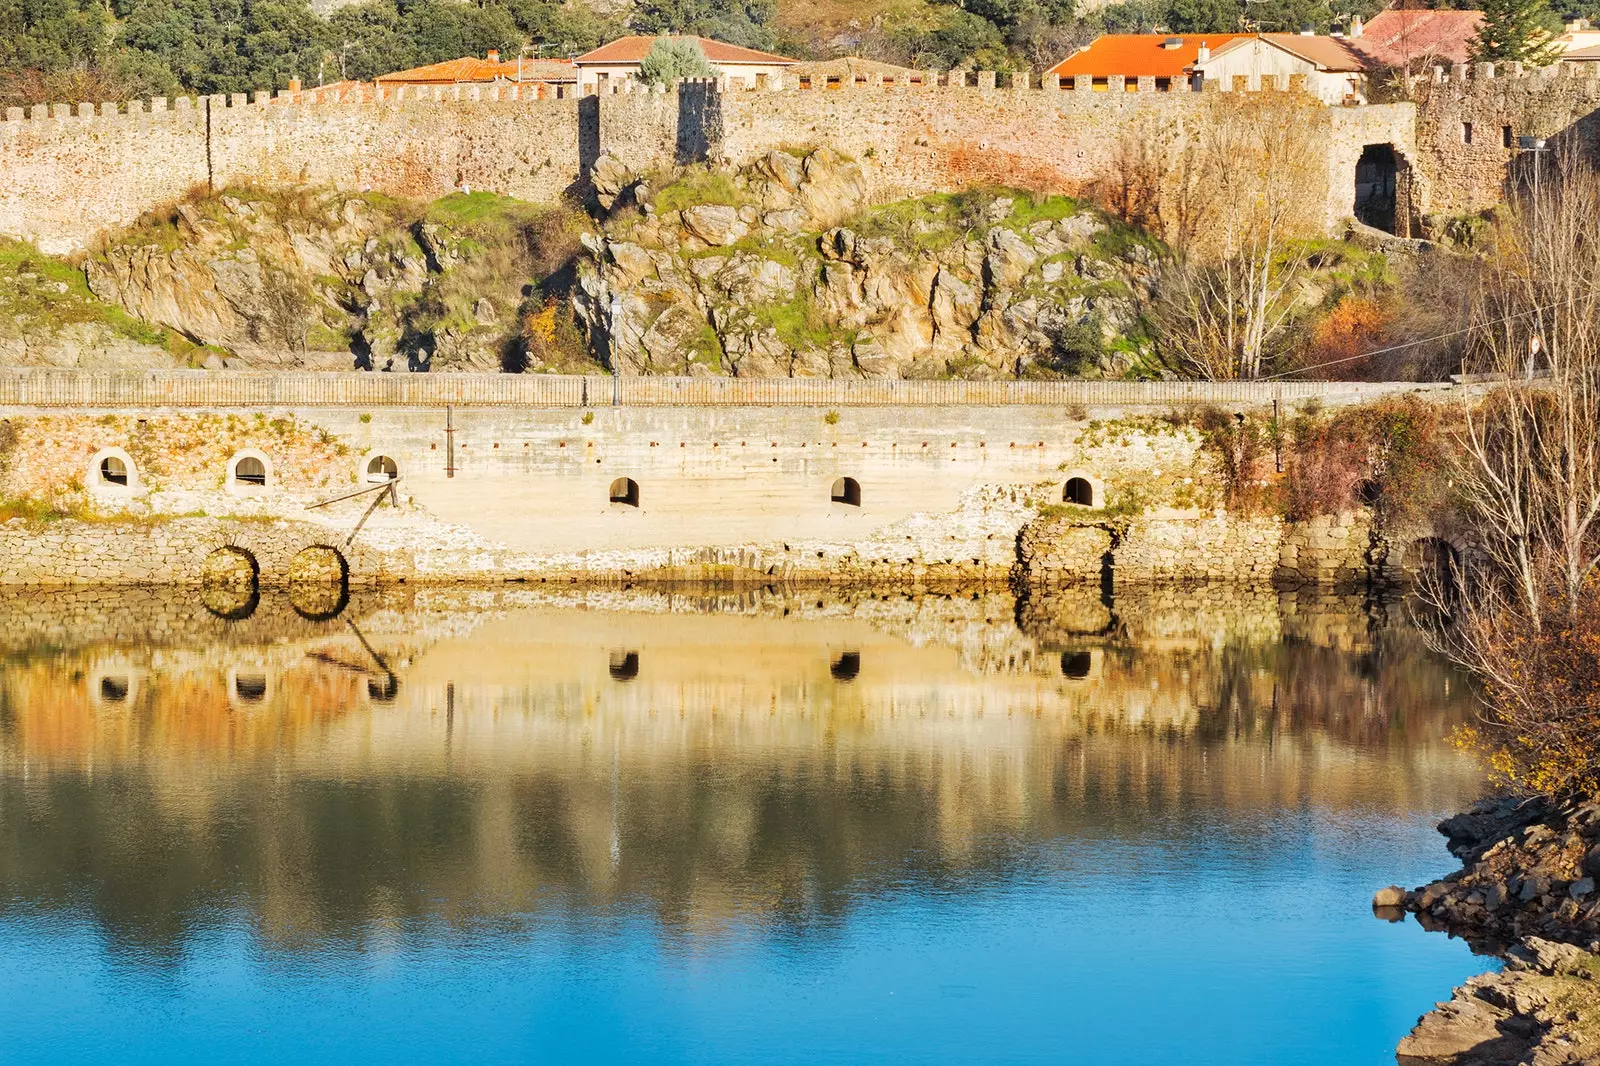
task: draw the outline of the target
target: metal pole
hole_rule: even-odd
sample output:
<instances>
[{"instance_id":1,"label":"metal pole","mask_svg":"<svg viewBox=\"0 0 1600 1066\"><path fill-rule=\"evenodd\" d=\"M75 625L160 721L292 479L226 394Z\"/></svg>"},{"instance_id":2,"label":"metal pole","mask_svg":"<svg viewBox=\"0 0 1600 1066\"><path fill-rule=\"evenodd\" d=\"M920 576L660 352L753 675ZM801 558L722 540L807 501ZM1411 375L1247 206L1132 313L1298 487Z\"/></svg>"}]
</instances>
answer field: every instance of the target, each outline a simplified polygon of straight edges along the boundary
<instances>
[{"instance_id":1,"label":"metal pole","mask_svg":"<svg viewBox=\"0 0 1600 1066\"><path fill-rule=\"evenodd\" d=\"M447 405L447 426L446 430L447 442L447 478L453 478L455 471L453 443L453 405Z\"/></svg>"}]
</instances>

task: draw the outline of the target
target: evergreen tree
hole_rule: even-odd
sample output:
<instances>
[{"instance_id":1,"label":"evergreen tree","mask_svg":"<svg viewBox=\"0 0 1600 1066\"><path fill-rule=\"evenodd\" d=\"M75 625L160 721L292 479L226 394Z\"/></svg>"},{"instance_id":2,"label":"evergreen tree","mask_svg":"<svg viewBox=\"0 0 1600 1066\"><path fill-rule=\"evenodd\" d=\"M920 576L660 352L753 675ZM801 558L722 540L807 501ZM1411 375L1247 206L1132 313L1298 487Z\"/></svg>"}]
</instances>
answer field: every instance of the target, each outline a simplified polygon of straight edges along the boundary
<instances>
[{"instance_id":1,"label":"evergreen tree","mask_svg":"<svg viewBox=\"0 0 1600 1066\"><path fill-rule=\"evenodd\" d=\"M715 73L697 41L691 38L661 38L656 41L651 50L640 63L639 79L648 84L671 84L681 78L713 77Z\"/></svg>"},{"instance_id":2,"label":"evergreen tree","mask_svg":"<svg viewBox=\"0 0 1600 1066\"><path fill-rule=\"evenodd\" d=\"M1531 66L1547 66L1559 58L1561 51L1548 27L1553 17L1544 0L1483 0L1484 21L1472 43L1472 60L1501 63L1518 61Z\"/></svg>"}]
</instances>

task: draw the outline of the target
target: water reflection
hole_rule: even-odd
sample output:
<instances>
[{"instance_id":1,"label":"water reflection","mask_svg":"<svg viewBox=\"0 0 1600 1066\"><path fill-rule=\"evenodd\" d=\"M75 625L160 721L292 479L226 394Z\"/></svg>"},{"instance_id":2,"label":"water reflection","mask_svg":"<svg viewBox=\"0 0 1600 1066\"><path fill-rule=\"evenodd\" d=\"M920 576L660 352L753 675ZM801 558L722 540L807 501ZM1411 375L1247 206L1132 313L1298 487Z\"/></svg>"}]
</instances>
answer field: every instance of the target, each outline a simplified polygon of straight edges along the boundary
<instances>
[{"instance_id":1,"label":"water reflection","mask_svg":"<svg viewBox=\"0 0 1600 1066\"><path fill-rule=\"evenodd\" d=\"M177 597L149 591L0 599L0 913L84 912L113 942L170 954L231 909L245 908L263 943L287 949L436 924L464 930L510 918L643 906L667 929L689 937L753 917L778 929L833 928L864 902L909 886L946 894L1022 876L1137 877L1141 837L1200 841L1219 824L1297 808L1374 818L1450 808L1472 792L1477 778L1442 738L1470 710L1460 686L1409 634L1360 603L1235 590L1172 590L1123 599L1112 619L1097 596L1059 595L1018 604L1006 595L823 597L780 594L557 593L515 590L358 593L341 620L317 621L269 592L247 620L226 622ZM1115 854L1042 844L1116 839ZM1274 858L1247 852L1229 861L1266 867Z\"/></svg>"}]
</instances>

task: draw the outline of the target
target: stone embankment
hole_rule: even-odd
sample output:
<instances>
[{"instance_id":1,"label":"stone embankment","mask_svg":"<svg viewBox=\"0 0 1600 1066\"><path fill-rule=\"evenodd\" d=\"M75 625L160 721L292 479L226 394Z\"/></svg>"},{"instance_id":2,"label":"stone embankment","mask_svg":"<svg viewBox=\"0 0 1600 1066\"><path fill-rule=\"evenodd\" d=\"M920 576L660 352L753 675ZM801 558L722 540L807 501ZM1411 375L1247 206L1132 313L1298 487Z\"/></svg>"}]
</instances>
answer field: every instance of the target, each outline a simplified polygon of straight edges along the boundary
<instances>
[{"instance_id":1,"label":"stone embankment","mask_svg":"<svg viewBox=\"0 0 1600 1066\"><path fill-rule=\"evenodd\" d=\"M1539 1064L1600 1063L1600 892L1600 798L1560 805L1495 797L1439 824L1463 869L1410 892L1395 886L1379 891L1373 902L1380 913L1395 918L1412 911L1423 925L1465 938L1478 950L1503 955L1506 971L1477 976L1455 991L1453 998L1422 1018L1398 1049L1401 1064L1447 1063L1463 1066L1522 1063Z\"/></svg>"}]
</instances>

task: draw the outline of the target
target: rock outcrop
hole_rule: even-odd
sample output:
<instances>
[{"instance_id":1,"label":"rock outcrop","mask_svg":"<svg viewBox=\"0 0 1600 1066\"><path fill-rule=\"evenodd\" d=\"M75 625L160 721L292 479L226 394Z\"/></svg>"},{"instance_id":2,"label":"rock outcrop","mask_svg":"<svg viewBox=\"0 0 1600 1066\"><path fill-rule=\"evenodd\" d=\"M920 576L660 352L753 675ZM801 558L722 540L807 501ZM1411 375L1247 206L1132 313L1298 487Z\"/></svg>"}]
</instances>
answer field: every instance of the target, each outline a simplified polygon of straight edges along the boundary
<instances>
[{"instance_id":1,"label":"rock outcrop","mask_svg":"<svg viewBox=\"0 0 1600 1066\"><path fill-rule=\"evenodd\" d=\"M1461 870L1412 891L1399 893L1397 914L1413 911L1423 925L1466 938L1476 949L1505 957L1505 972L1479 975L1456 990L1453 998L1423 1017L1398 1048L1400 1064L1469 1066L1600 1064L1600 900L1595 881L1600 872L1600 799L1553 805L1542 800L1495 796L1440 824L1451 851L1465 863Z\"/></svg>"},{"instance_id":2,"label":"rock outcrop","mask_svg":"<svg viewBox=\"0 0 1600 1066\"><path fill-rule=\"evenodd\" d=\"M424 208L381 198L312 190L273 192L238 190L178 204L167 215L149 218L114 239L85 264L93 294L140 318L232 354L213 358L213 365L293 369L474 370L521 369L520 323L541 272L536 221L549 211L486 194L456 195Z\"/></svg>"},{"instance_id":3,"label":"rock outcrop","mask_svg":"<svg viewBox=\"0 0 1600 1066\"><path fill-rule=\"evenodd\" d=\"M1147 242L1116 232L1104 218L1065 199L996 192L940 196L873 207L860 166L824 148L800 154L778 150L734 173L691 173L659 189L605 158L596 169L613 212L598 234L587 237L573 297L576 316L587 330L594 356L619 373L814 377L998 377L1058 373L1121 373L1127 362L1106 348L1125 336L1150 285L1155 256Z\"/></svg>"}]
</instances>

